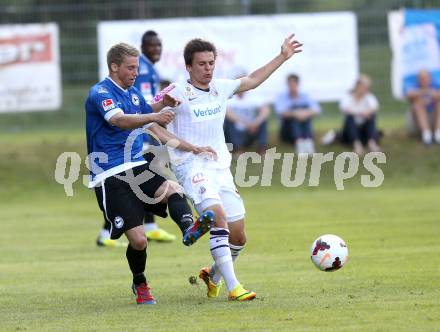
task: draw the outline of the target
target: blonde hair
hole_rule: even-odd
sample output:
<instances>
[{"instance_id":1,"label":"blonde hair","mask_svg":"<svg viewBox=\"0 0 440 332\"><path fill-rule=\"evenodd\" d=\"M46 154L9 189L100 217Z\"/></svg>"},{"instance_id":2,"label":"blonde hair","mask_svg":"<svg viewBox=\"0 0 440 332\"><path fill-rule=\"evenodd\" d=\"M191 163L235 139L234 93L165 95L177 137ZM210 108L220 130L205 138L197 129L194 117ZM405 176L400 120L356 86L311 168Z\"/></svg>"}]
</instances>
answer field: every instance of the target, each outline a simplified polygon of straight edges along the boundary
<instances>
[{"instance_id":1,"label":"blonde hair","mask_svg":"<svg viewBox=\"0 0 440 332\"><path fill-rule=\"evenodd\" d=\"M361 83L362 83L368 86L369 87L371 86L372 82L371 78L368 75L364 74L361 73L356 81L356 82L354 86L350 91L351 93L355 93L354 92Z\"/></svg>"},{"instance_id":2,"label":"blonde hair","mask_svg":"<svg viewBox=\"0 0 440 332\"><path fill-rule=\"evenodd\" d=\"M370 77L368 75L364 74L360 74L360 75L357 82L358 84L360 83L364 83L366 85L371 86L372 81Z\"/></svg>"},{"instance_id":3,"label":"blonde hair","mask_svg":"<svg viewBox=\"0 0 440 332\"><path fill-rule=\"evenodd\" d=\"M119 43L112 46L107 53L107 64L110 71L111 69L111 64L114 63L118 65L118 66L122 64L124 57L128 56L139 57L140 54L138 50L134 47L126 43Z\"/></svg>"}]
</instances>

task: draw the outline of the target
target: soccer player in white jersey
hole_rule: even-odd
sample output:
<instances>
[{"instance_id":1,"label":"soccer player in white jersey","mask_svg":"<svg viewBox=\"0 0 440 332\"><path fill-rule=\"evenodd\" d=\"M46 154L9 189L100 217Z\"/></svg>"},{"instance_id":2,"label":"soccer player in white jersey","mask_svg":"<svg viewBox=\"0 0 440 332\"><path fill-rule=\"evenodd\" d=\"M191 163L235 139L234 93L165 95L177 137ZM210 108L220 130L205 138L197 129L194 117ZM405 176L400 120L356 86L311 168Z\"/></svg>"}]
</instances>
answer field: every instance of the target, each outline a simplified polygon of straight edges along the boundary
<instances>
[{"instance_id":1,"label":"soccer player in white jersey","mask_svg":"<svg viewBox=\"0 0 440 332\"><path fill-rule=\"evenodd\" d=\"M206 155L202 157L178 150L169 151L173 170L177 178L199 213L209 209L215 211L215 221L210 231L210 249L214 262L211 267L202 268L199 276L208 286L208 297L218 297L223 277L229 293L228 300L245 301L256 298L256 293L243 288L235 275L233 263L246 243L244 224L245 208L242 200L235 186L230 169L231 156L225 143L223 128L227 99L238 93L256 88L287 60L295 54L301 52L301 44L291 35L284 40L280 53L265 65L245 77L236 80L222 79L213 79L216 57L216 48L212 43L199 39L194 39L188 42L184 50L185 65L190 78L184 85L175 83L160 93L157 98L166 93L181 101L181 105L174 109L175 115L174 121L169 124L167 129L178 137L196 145L209 145L216 151L218 158Z\"/></svg>"}]
</instances>

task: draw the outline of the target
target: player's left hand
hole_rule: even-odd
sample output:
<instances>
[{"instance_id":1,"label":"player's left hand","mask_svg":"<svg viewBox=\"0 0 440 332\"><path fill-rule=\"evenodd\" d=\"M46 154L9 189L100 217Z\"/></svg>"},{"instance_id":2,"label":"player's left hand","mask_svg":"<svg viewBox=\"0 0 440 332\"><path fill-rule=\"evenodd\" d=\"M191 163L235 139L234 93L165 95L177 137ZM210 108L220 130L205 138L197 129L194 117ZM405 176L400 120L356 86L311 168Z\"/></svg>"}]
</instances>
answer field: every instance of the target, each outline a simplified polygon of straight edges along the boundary
<instances>
[{"instance_id":1,"label":"player's left hand","mask_svg":"<svg viewBox=\"0 0 440 332\"><path fill-rule=\"evenodd\" d=\"M303 44L298 41L294 38L295 34L291 34L290 36L285 39L281 47L281 55L283 55L284 56L286 60L293 56L294 54L302 52L301 46L302 48Z\"/></svg>"},{"instance_id":2,"label":"player's left hand","mask_svg":"<svg viewBox=\"0 0 440 332\"><path fill-rule=\"evenodd\" d=\"M193 152L194 154L201 155L205 154L214 158L214 160L217 160L217 156L218 158L216 151L209 146L205 146L207 147L196 147L194 151Z\"/></svg>"},{"instance_id":3,"label":"player's left hand","mask_svg":"<svg viewBox=\"0 0 440 332\"><path fill-rule=\"evenodd\" d=\"M161 103L165 106L171 107L173 108L178 106L178 105L182 102L166 93L161 101Z\"/></svg>"}]
</instances>

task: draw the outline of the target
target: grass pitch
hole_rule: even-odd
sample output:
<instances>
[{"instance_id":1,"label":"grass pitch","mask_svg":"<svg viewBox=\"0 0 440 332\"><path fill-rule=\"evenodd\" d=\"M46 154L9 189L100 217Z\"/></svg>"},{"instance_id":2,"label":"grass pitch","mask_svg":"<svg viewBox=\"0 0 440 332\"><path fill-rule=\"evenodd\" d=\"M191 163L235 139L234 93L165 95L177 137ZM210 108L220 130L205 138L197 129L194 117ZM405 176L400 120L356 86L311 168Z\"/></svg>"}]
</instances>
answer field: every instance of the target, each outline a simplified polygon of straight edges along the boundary
<instances>
[{"instance_id":1,"label":"grass pitch","mask_svg":"<svg viewBox=\"0 0 440 332\"><path fill-rule=\"evenodd\" d=\"M210 261L206 238L189 249L177 242L170 244L151 243L148 253L147 274L158 302L157 306L137 306L129 288L130 280L124 249L96 248L94 241L101 222L92 194L84 190L72 198L63 197L59 189L40 188L27 194L28 203L24 209L21 199L11 199L2 210L2 231L0 235L2 296L0 300L1 330L8 331L81 331L233 331L284 331L325 329L331 331L438 331L440 308L438 237L440 231L438 199L439 189L378 190L373 192L350 190L336 193L332 190L298 191L281 188L258 190L243 190L248 212L248 245L235 266L239 279L249 288L258 292L258 299L249 303L227 303L225 291L218 299L206 299L204 284L190 285L187 279ZM309 247L315 238L323 233L335 233L344 238L349 246L350 260L342 270L332 273L319 272L312 264L309 257ZM177 234L177 228L170 222L163 221L160 225Z\"/></svg>"},{"instance_id":2,"label":"grass pitch","mask_svg":"<svg viewBox=\"0 0 440 332\"><path fill-rule=\"evenodd\" d=\"M123 249L97 248L94 242L102 221L93 193L78 184L74 188L74 197L66 197L62 186L55 184L53 177L56 157L62 151L77 151L83 155L84 142L80 131L67 135L54 132L39 136L16 134L2 137L4 143L0 152L0 203L1 207L0 260L0 331L9 331L317 331L438 331L440 324L440 271L439 174L439 151L437 147L427 150L402 137L394 136L383 141L388 160L384 169L385 181L382 187L366 189L359 185L359 177L351 180L344 191L337 191L332 183L332 169L324 169L322 185L316 188L285 188L276 183L271 187L244 188L240 191L246 202L248 244L236 265L237 275L245 286L257 292L259 298L249 303L228 303L224 289L218 299L206 299L204 284L190 285L187 279L211 261L206 237L189 249L178 242L170 244L151 243L148 252L147 275L158 302L157 306L137 306L129 288L131 280ZM347 242L351 259L342 270L332 273L319 272L310 261L309 248L314 238L326 233L338 234ZM164 228L177 234L177 227L169 220L159 222Z\"/></svg>"}]
</instances>

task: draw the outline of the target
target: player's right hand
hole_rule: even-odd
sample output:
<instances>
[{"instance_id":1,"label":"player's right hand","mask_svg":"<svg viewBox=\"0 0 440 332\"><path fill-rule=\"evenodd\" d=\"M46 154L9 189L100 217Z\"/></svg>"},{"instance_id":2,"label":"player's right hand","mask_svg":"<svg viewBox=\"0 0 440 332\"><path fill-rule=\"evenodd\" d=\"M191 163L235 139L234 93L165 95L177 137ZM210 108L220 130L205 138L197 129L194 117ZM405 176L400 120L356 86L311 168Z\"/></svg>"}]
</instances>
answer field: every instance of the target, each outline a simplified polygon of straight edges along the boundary
<instances>
[{"instance_id":1,"label":"player's right hand","mask_svg":"<svg viewBox=\"0 0 440 332\"><path fill-rule=\"evenodd\" d=\"M168 94L165 94L162 99L161 102L165 107L171 107L173 108L178 106L182 103L177 99Z\"/></svg>"},{"instance_id":2,"label":"player's right hand","mask_svg":"<svg viewBox=\"0 0 440 332\"><path fill-rule=\"evenodd\" d=\"M202 147L195 147L193 153L197 155L204 156L205 156L211 159L217 160L218 157L216 151L212 148L209 146L206 146Z\"/></svg>"},{"instance_id":3,"label":"player's right hand","mask_svg":"<svg viewBox=\"0 0 440 332\"><path fill-rule=\"evenodd\" d=\"M163 111L159 113L154 113L154 122L158 123L159 125L164 126L168 125L174 118L175 114L171 111Z\"/></svg>"}]
</instances>

